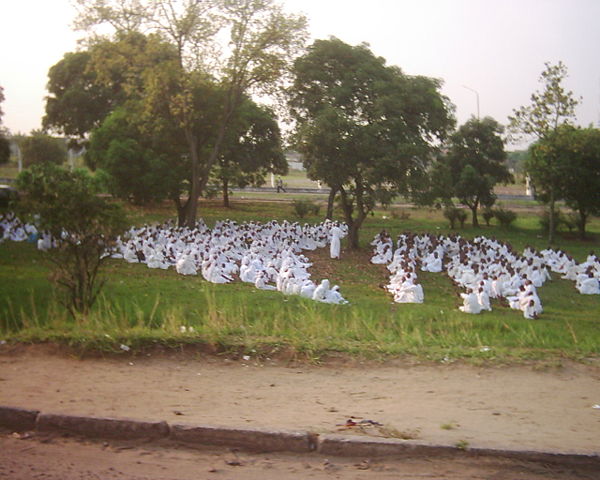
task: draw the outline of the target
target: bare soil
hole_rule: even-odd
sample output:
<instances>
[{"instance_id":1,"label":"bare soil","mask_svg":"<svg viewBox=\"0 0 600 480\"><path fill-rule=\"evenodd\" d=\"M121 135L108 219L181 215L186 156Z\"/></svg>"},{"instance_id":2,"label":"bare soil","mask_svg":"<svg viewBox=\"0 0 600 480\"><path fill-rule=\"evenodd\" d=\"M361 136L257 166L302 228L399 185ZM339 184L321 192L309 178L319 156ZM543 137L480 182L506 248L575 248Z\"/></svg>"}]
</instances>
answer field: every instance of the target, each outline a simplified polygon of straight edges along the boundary
<instances>
[{"instance_id":1,"label":"bare soil","mask_svg":"<svg viewBox=\"0 0 600 480\"><path fill-rule=\"evenodd\" d=\"M597 466L544 464L497 458L446 457L399 459L381 458L327 458L321 455L253 454L231 450L191 449L176 445L93 441L52 436L23 436L0 433L0 479L21 480L192 480L271 480L294 479L329 480L333 479L388 480L428 479L433 480L598 480Z\"/></svg>"},{"instance_id":2,"label":"bare soil","mask_svg":"<svg viewBox=\"0 0 600 480\"><path fill-rule=\"evenodd\" d=\"M249 426L307 430L319 433L339 433L410 438L425 442L452 445L459 443L480 447L600 454L600 409L592 407L600 403L600 366L566 362L558 366L533 365L481 367L466 364L432 365L396 360L383 364L354 361L332 361L320 366L277 359L259 361L249 357L234 359L195 353L149 353L142 356L123 355L104 358L81 359L47 347L12 347L4 344L0 349L0 404L56 413L233 426ZM371 420L381 425L346 427L347 420Z\"/></svg>"}]
</instances>

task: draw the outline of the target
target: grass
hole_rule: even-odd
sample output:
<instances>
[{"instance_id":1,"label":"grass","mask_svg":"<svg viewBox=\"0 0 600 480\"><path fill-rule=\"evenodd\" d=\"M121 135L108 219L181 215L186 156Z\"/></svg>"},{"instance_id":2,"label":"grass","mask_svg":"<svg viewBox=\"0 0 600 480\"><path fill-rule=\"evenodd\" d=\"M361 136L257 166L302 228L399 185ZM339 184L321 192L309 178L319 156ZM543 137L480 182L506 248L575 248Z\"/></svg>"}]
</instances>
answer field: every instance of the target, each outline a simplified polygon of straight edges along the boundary
<instances>
[{"instance_id":1,"label":"grass","mask_svg":"<svg viewBox=\"0 0 600 480\"><path fill-rule=\"evenodd\" d=\"M444 274L419 273L425 292L425 304L396 304L381 287L388 279L387 269L369 263L370 252L365 248L359 251L342 250L342 260L332 262L324 250L311 253L313 279L330 278L333 284L338 284L351 305L327 305L274 292L260 291L248 284L213 285L200 278L177 275L174 270L152 270L143 265L111 260L104 272L109 280L100 299L88 318L74 320L68 316L58 301L58 293L48 281L49 270L43 254L28 243L4 242L0 247L0 338L12 342L59 342L83 350L120 351L121 343L136 351L155 345L177 346L196 345L211 351L245 353L272 356L282 352L317 360L331 354L344 354L372 358L405 355L446 362L462 359L497 362L533 359L586 359L600 354L600 297L578 295L571 283L557 278L539 290L545 311L539 320L529 321L507 306L493 303L493 311L471 316L458 311L457 291ZM439 211L406 207L404 219L392 217L389 210L378 210L367 221L360 236L364 246L384 227L394 235L406 230L449 233L447 226ZM274 202L235 202L229 211L216 202L202 202L202 216L210 227L218 219L250 220L293 219L291 205ZM521 215L513 228L504 230L496 226L459 230L462 236L491 235L511 243L520 251L527 243L541 249L547 245L538 230L536 216ZM561 236L559 245L581 261L598 242L600 223L597 219L590 226L593 239L585 242ZM136 223L162 220L172 214L171 206L129 210ZM310 218L304 221L315 222L322 219Z\"/></svg>"}]
</instances>

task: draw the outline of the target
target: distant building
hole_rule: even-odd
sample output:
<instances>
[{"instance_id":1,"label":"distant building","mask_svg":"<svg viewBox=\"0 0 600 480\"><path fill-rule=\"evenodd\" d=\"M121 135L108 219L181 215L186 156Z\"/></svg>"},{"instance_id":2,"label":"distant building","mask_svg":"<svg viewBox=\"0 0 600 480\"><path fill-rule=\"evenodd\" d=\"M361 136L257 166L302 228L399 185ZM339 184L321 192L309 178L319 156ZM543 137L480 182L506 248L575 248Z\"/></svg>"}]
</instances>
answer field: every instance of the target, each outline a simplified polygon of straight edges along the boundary
<instances>
[{"instance_id":1,"label":"distant building","mask_svg":"<svg viewBox=\"0 0 600 480\"><path fill-rule=\"evenodd\" d=\"M294 151L287 151L285 155L289 168L295 170L304 170L303 161L302 155L298 152Z\"/></svg>"}]
</instances>

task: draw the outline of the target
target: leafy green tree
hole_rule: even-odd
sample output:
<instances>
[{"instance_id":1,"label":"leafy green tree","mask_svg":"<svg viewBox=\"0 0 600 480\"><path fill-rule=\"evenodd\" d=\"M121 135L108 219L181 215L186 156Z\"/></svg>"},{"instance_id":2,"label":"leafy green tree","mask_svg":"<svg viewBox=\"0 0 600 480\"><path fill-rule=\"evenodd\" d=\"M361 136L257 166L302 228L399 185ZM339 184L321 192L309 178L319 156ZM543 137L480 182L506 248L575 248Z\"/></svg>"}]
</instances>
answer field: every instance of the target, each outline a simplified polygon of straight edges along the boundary
<instances>
[{"instance_id":1,"label":"leafy green tree","mask_svg":"<svg viewBox=\"0 0 600 480\"><path fill-rule=\"evenodd\" d=\"M178 61L170 66L174 76L144 76L146 83L143 97L148 111L162 110L163 103L168 103L169 121L180 131L179 136L184 139L190 164L190 192L187 202L182 205L185 223L191 226L195 223L199 198L207 184L213 167L222 153L228 131L244 96L256 90L272 91L286 73L291 60L302 46L306 36L306 19L301 16L288 15L272 0L218 0L192 1L160 0L149 2L136 1L78 0L79 9L78 26L93 35L95 26L110 25L117 33L153 32L176 48ZM222 98L219 114L211 119L217 128L207 152L203 143L204 126L200 124L202 113L195 109L196 98L193 93L202 75L220 83L225 94ZM229 39L228 48L223 49L223 54L215 62L214 45L228 33ZM159 117L155 119L159 123L165 120ZM160 82L169 79L167 85Z\"/></svg>"},{"instance_id":2,"label":"leafy green tree","mask_svg":"<svg viewBox=\"0 0 600 480\"><path fill-rule=\"evenodd\" d=\"M574 97L574 92L565 90L563 83L567 76L567 67L560 61L555 65L545 62L545 69L538 80L545 86L542 92L536 92L531 95L531 104L513 110L514 115L509 117L509 131L513 137L517 138L521 135L532 137L539 141L547 139L562 125L571 125L575 117L575 108L580 101ZM543 162L546 173L538 176L537 181L534 181L534 187L547 191L546 202L549 206L550 215L549 220L549 243L553 242L555 230L555 203L559 199L558 192L560 181L560 168L556 166L557 160L549 156ZM543 152L539 151L537 162L540 166L541 162L539 156ZM547 149L548 154L554 149ZM543 185L538 182L544 181Z\"/></svg>"},{"instance_id":3,"label":"leafy green tree","mask_svg":"<svg viewBox=\"0 0 600 480\"><path fill-rule=\"evenodd\" d=\"M282 149L280 129L273 113L269 109L260 106L248 99L241 106L226 139L222 153L219 158L214 173L222 188L224 206L229 208L229 188L234 186L240 188L250 185L261 185L265 183L265 176L270 173L285 175L288 170L288 165Z\"/></svg>"},{"instance_id":4,"label":"leafy green tree","mask_svg":"<svg viewBox=\"0 0 600 480\"><path fill-rule=\"evenodd\" d=\"M161 140L141 131L142 125L135 122L136 114L122 107L113 112L91 135L88 149L85 157L87 165L93 169L100 168L108 173L108 189L113 195L139 205L162 200L180 194L182 177L186 171L183 162L172 162L166 152L161 152Z\"/></svg>"},{"instance_id":5,"label":"leafy green tree","mask_svg":"<svg viewBox=\"0 0 600 480\"><path fill-rule=\"evenodd\" d=\"M24 166L28 167L35 164L50 163L60 165L66 160L66 147L65 142L61 139L49 136L39 131L33 131L31 135L24 138L19 144L22 154L23 162Z\"/></svg>"},{"instance_id":6,"label":"leafy green tree","mask_svg":"<svg viewBox=\"0 0 600 480\"><path fill-rule=\"evenodd\" d=\"M465 205L471 209L473 227L479 227L477 212L480 206L491 207L495 202L496 198L493 191L495 184L511 182L513 178L506 166L506 154L504 148L504 142L501 136L503 129L495 120L489 117L480 120L473 117L463 125L451 136L447 155L442 161L447 162L450 172L451 183L446 190L446 195L456 197Z\"/></svg>"},{"instance_id":7,"label":"leafy green tree","mask_svg":"<svg viewBox=\"0 0 600 480\"><path fill-rule=\"evenodd\" d=\"M0 86L0 164L7 163L10 159L10 143L7 137L6 131L2 127L2 123L3 111L1 105L5 98L4 94L4 90L2 86Z\"/></svg>"},{"instance_id":8,"label":"leafy green tree","mask_svg":"<svg viewBox=\"0 0 600 480\"><path fill-rule=\"evenodd\" d=\"M535 184L541 186L535 192L542 201L547 201L548 197L552 194L564 199L568 206L578 213L577 227L581 239L585 238L586 232L586 226L589 216L600 214L600 197L598 193L600 189L600 130L592 128L581 129L568 125L561 125L556 131L535 143L530 149L530 157L527 163L527 168Z\"/></svg>"},{"instance_id":9,"label":"leafy green tree","mask_svg":"<svg viewBox=\"0 0 600 480\"><path fill-rule=\"evenodd\" d=\"M98 75L91 66L91 54L88 50L72 53L66 53L60 61L50 68L48 75L49 79L47 89L49 94L46 98L45 114L42 120L43 128L71 137L79 141L83 140L93 129L99 126L102 121L119 102L120 95L108 86L101 84L98 80Z\"/></svg>"},{"instance_id":10,"label":"leafy green tree","mask_svg":"<svg viewBox=\"0 0 600 480\"><path fill-rule=\"evenodd\" d=\"M399 68L386 65L383 58L375 56L366 45L351 46L336 38L315 41L306 54L295 61L293 83L289 90L289 105L297 126L295 136L297 148L304 156L304 164L311 179L320 180L339 193L344 216L349 228L349 241L352 248L359 248L359 232L364 220L378 202L386 204L397 194L408 194L423 180L430 157L453 124L449 101L439 93L440 82L430 78L404 75Z\"/></svg>"},{"instance_id":11,"label":"leafy green tree","mask_svg":"<svg viewBox=\"0 0 600 480\"><path fill-rule=\"evenodd\" d=\"M106 255L114 244L116 236L124 230L125 223L122 211L118 206L96 195L97 190L92 178L83 170L70 171L52 164L37 164L22 172L17 179L17 188L24 193L18 207L19 214L37 225L38 230L48 232L56 243L56 247L48 250L47 255L54 268L51 279L66 292L63 301L65 306L73 316L80 314L86 315L94 303L106 280L99 277L101 267L108 257Z\"/></svg>"}]
</instances>

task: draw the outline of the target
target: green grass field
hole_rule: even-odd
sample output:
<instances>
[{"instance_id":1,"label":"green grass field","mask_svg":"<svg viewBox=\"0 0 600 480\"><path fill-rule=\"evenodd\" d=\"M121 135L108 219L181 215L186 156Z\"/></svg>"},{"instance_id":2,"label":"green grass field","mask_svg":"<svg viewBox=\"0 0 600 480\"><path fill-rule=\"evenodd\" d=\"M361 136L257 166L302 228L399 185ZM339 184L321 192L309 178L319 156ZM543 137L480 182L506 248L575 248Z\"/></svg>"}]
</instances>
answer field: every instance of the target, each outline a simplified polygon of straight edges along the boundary
<instances>
[{"instance_id":1,"label":"green grass field","mask_svg":"<svg viewBox=\"0 0 600 480\"><path fill-rule=\"evenodd\" d=\"M458 311L457 291L445 274L418 274L426 293L423 305L396 304L380 286L388 282L387 269L369 263L370 253L366 246L377 232L385 227L394 237L402 231L448 233L447 223L437 210L404 207L378 211L367 220L361 235L362 250L355 252L343 248L341 261L329 261L326 250L307 254L314 262L312 273L315 282L325 277L338 284L351 305L327 305L274 292L260 291L248 284L213 285L198 277L179 276L173 269L165 271L150 269L143 265L111 260L105 272L108 280L101 299L87 319L71 320L58 301L57 293L48 280L49 271L44 256L32 244L7 242L0 244L0 339L12 342L57 342L73 346L82 351L91 349L117 351L122 343L140 351L157 344L175 346L198 344L213 351L258 352L268 357L282 351L313 359L339 353L375 358L407 354L434 360L468 359L498 361L597 357L600 352L600 296L578 295L572 283L554 277L539 291L545 311L539 320L525 320L520 313L495 302L491 312L471 316ZM210 227L218 219L229 218L238 221L294 220L292 204L282 202L252 201L235 199L231 209L224 209L215 201L201 203L201 215ZM539 249L547 247L535 214L521 213L512 229L502 229L496 226L458 230L465 238L480 235L493 236L511 243L520 251L529 243ZM599 247L600 221L595 218L590 227L590 240L583 242L565 235L558 238L558 245L582 261L590 249ZM129 210L135 224L165 220L173 214L169 204L159 207ZM322 218L312 217L300 221L317 222Z\"/></svg>"}]
</instances>

